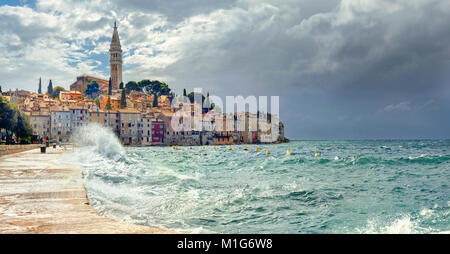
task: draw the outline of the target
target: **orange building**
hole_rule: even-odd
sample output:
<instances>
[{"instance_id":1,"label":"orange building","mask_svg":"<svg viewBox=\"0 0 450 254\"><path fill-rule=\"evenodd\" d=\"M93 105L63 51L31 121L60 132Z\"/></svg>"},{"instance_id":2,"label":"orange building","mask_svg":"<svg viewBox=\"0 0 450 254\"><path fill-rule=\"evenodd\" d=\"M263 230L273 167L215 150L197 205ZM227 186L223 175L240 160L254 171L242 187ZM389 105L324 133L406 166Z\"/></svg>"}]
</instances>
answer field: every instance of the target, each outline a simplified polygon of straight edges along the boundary
<instances>
[{"instance_id":1,"label":"orange building","mask_svg":"<svg viewBox=\"0 0 450 254\"><path fill-rule=\"evenodd\" d=\"M234 140L232 131L218 131L214 132L214 140L216 145L228 145L233 144Z\"/></svg>"},{"instance_id":2,"label":"orange building","mask_svg":"<svg viewBox=\"0 0 450 254\"><path fill-rule=\"evenodd\" d=\"M78 101L83 100L83 94L81 92L75 91L61 91L59 95L59 99L62 101L70 100L74 100Z\"/></svg>"},{"instance_id":3,"label":"orange building","mask_svg":"<svg viewBox=\"0 0 450 254\"><path fill-rule=\"evenodd\" d=\"M229 130L227 130L227 119L224 115L221 115L213 117L216 125L220 125L222 127L221 131L220 128L215 130L213 135L215 144L218 145L228 145L233 144L234 140L233 135L233 131Z\"/></svg>"},{"instance_id":4,"label":"orange building","mask_svg":"<svg viewBox=\"0 0 450 254\"><path fill-rule=\"evenodd\" d=\"M116 97L110 96L111 110L119 110L120 108L120 99ZM106 107L108 100L108 96L103 96L100 100L100 108L102 109L106 109Z\"/></svg>"}]
</instances>

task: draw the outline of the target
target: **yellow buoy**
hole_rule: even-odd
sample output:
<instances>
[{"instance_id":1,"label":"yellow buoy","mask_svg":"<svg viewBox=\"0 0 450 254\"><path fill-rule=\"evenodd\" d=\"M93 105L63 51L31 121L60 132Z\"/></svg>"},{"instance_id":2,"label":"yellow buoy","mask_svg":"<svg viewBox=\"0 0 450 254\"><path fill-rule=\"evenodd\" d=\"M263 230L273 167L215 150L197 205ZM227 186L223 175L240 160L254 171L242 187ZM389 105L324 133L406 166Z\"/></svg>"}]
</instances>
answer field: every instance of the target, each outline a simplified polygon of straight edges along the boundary
<instances>
[{"instance_id":1,"label":"yellow buoy","mask_svg":"<svg viewBox=\"0 0 450 254\"><path fill-rule=\"evenodd\" d=\"M255 152L259 152L260 151L258 147L257 149L256 147Z\"/></svg>"},{"instance_id":2,"label":"yellow buoy","mask_svg":"<svg viewBox=\"0 0 450 254\"><path fill-rule=\"evenodd\" d=\"M248 147L244 147L244 150L248 150Z\"/></svg>"},{"instance_id":3,"label":"yellow buoy","mask_svg":"<svg viewBox=\"0 0 450 254\"><path fill-rule=\"evenodd\" d=\"M290 149L288 149L286 153L288 155L292 154L291 153Z\"/></svg>"},{"instance_id":4,"label":"yellow buoy","mask_svg":"<svg viewBox=\"0 0 450 254\"><path fill-rule=\"evenodd\" d=\"M203 150L207 148L203 147L202 147Z\"/></svg>"},{"instance_id":5,"label":"yellow buoy","mask_svg":"<svg viewBox=\"0 0 450 254\"><path fill-rule=\"evenodd\" d=\"M319 157L321 155L319 153L315 153L315 157Z\"/></svg>"},{"instance_id":6,"label":"yellow buoy","mask_svg":"<svg viewBox=\"0 0 450 254\"><path fill-rule=\"evenodd\" d=\"M270 154L270 151L268 150L267 149L266 154Z\"/></svg>"},{"instance_id":7,"label":"yellow buoy","mask_svg":"<svg viewBox=\"0 0 450 254\"><path fill-rule=\"evenodd\" d=\"M232 150L232 147L230 146L229 145L228 150Z\"/></svg>"},{"instance_id":8,"label":"yellow buoy","mask_svg":"<svg viewBox=\"0 0 450 254\"><path fill-rule=\"evenodd\" d=\"M216 146L214 146L213 148L215 151L216 147Z\"/></svg>"}]
</instances>

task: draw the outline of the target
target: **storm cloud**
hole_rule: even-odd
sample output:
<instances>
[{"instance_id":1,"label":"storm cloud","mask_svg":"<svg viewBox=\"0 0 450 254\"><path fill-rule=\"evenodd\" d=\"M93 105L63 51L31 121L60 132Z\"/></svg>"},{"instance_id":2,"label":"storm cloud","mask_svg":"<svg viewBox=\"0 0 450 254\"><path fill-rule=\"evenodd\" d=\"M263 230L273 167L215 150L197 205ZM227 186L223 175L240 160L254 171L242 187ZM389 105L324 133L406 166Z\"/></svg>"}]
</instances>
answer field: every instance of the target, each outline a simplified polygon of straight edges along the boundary
<instances>
[{"instance_id":1,"label":"storm cloud","mask_svg":"<svg viewBox=\"0 0 450 254\"><path fill-rule=\"evenodd\" d=\"M0 6L0 59L3 90L16 87L35 90L38 76L54 79L66 87L81 73L108 77L108 44L112 31L112 23L117 19L124 52L124 81L148 78L165 80L178 93L198 87L218 96L235 95L280 95L280 115L285 123L287 136L294 139L365 138L450 138L450 71L450 2L443 0L398 0L394 1L376 0L308 1L304 0L168 1L73 1L40 0L29 6Z\"/></svg>"}]
</instances>

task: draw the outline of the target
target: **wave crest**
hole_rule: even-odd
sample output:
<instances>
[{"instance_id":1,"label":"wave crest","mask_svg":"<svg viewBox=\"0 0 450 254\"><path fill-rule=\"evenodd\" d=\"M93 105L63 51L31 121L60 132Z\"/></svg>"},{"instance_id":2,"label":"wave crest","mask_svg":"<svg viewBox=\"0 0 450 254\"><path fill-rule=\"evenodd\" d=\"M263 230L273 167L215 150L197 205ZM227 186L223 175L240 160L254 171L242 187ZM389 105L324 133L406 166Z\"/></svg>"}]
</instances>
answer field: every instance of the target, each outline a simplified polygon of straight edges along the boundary
<instances>
[{"instance_id":1,"label":"wave crest","mask_svg":"<svg viewBox=\"0 0 450 254\"><path fill-rule=\"evenodd\" d=\"M78 146L83 147L92 147L94 152L107 157L111 158L123 155L124 151L123 147L115 134L109 129L94 123L78 128L71 137L71 141Z\"/></svg>"}]
</instances>

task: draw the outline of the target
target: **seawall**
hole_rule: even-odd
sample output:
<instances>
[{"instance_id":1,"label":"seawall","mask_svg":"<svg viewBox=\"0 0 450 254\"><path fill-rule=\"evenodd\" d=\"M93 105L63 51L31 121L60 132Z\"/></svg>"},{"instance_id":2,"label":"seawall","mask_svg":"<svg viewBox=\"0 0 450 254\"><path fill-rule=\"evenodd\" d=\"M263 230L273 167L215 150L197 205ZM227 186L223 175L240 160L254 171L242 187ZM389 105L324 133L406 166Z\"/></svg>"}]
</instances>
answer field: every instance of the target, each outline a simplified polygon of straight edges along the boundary
<instances>
[{"instance_id":1,"label":"seawall","mask_svg":"<svg viewBox=\"0 0 450 254\"><path fill-rule=\"evenodd\" d=\"M117 233L177 233L177 232L144 226L134 225L129 223L116 221L99 215L95 209L89 204L83 182L81 168L63 162L64 148L54 148L50 147L44 155L37 149L11 154L0 157L0 207L0 233L79 233L104 233L108 234Z\"/></svg>"},{"instance_id":2,"label":"seawall","mask_svg":"<svg viewBox=\"0 0 450 254\"><path fill-rule=\"evenodd\" d=\"M0 145L0 156L21 152L33 149L39 148L40 146L40 144L31 144L27 145Z\"/></svg>"}]
</instances>

